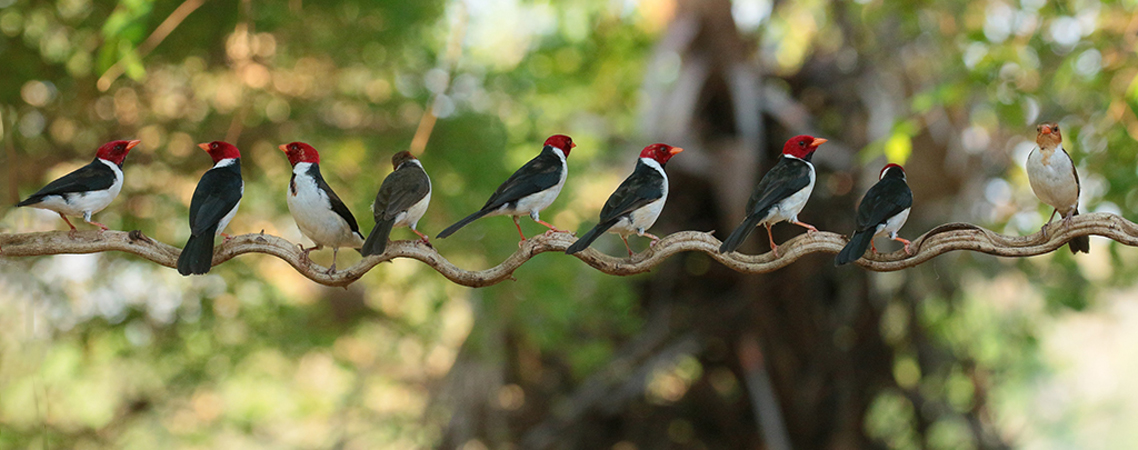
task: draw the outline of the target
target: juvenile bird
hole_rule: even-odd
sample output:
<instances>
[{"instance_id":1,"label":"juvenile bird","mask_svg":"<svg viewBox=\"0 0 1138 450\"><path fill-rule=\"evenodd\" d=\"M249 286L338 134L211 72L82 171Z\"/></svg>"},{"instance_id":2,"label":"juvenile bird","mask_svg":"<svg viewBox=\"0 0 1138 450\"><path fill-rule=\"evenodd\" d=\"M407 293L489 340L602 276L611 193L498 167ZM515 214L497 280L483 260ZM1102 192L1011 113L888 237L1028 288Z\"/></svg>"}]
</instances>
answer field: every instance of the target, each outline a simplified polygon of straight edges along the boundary
<instances>
[{"instance_id":1,"label":"juvenile bird","mask_svg":"<svg viewBox=\"0 0 1138 450\"><path fill-rule=\"evenodd\" d=\"M338 248L345 247L359 249L363 244L364 238L352 213L322 177L319 166L319 153L311 146L302 142L292 142L278 147L287 157L293 168L286 196L288 208L302 234L314 242L314 246L307 248L300 245L303 261L308 261L310 252L328 246L333 248L333 262L326 273L335 273Z\"/></svg>"},{"instance_id":2,"label":"juvenile bird","mask_svg":"<svg viewBox=\"0 0 1138 450\"><path fill-rule=\"evenodd\" d=\"M663 166L674 156L684 150L680 148L658 143L647 146L643 149L633 171L610 196L601 210L599 223L565 250L567 254L573 254L585 249L604 232L608 231L619 235L626 246L630 257L634 254L627 241L627 236L633 233L650 238L652 246L660 239L645 231L655 223L663 208L668 194L668 178Z\"/></svg>"},{"instance_id":3,"label":"juvenile bird","mask_svg":"<svg viewBox=\"0 0 1138 450\"><path fill-rule=\"evenodd\" d=\"M800 222L797 217L807 202L814 187L816 179L815 169L811 161L815 149L828 140L804 135L792 137L786 142L780 159L763 177L752 193L746 208L746 218L724 241L719 249L720 253L728 253L737 249L756 226L761 225L766 227L773 255L778 258L778 247L774 242L770 233L772 225L782 221L787 221L806 228L811 232L818 231L814 226Z\"/></svg>"},{"instance_id":4,"label":"juvenile bird","mask_svg":"<svg viewBox=\"0 0 1138 450\"><path fill-rule=\"evenodd\" d=\"M122 164L130 150L139 144L140 140L117 140L106 143L99 148L93 161L53 181L26 199L18 203L18 207L31 207L54 211L67 223L71 230L70 235L74 237L77 229L66 216L81 216L85 222L96 226L103 230L108 229L104 224L92 221L92 215L106 208L117 196L122 188L123 180Z\"/></svg>"},{"instance_id":5,"label":"juvenile bird","mask_svg":"<svg viewBox=\"0 0 1138 450\"><path fill-rule=\"evenodd\" d=\"M899 164L887 164L880 173L878 182L868 190L859 205L855 231L846 246L841 250L836 258L836 265L843 265L854 261L862 257L868 247L872 247L875 254L874 237L885 234L891 239L904 243L905 254L910 254L910 241L897 236L897 232L905 223L909 215L912 203L912 192L907 184L904 169Z\"/></svg>"},{"instance_id":6,"label":"juvenile bird","mask_svg":"<svg viewBox=\"0 0 1138 450\"><path fill-rule=\"evenodd\" d=\"M1080 191L1080 182L1074 163L1062 145L1062 138L1058 124L1051 122L1045 122L1037 126L1037 135L1036 140L1038 147L1032 150L1027 159L1026 170L1032 190L1040 200L1054 208L1049 220L1041 229L1045 236L1047 228L1057 212L1061 215L1063 223L1069 225L1071 218L1078 214L1078 203ZM1089 253L1089 236L1080 236L1069 240L1068 247L1074 255L1080 252Z\"/></svg>"},{"instance_id":7,"label":"juvenile bird","mask_svg":"<svg viewBox=\"0 0 1138 450\"><path fill-rule=\"evenodd\" d=\"M417 223L425 213L429 205L431 194L431 182L420 161L409 152L404 151L393 154L392 163L394 170L382 183L372 207L373 214L376 224L364 243L361 252L364 256L384 254L391 230L395 226L407 226L417 235L424 244L431 246L428 237L416 229Z\"/></svg>"},{"instance_id":8,"label":"juvenile bird","mask_svg":"<svg viewBox=\"0 0 1138 450\"><path fill-rule=\"evenodd\" d=\"M203 143L198 146L208 153L214 162L214 166L203 174L192 196L189 213L189 222L191 234L177 261L177 269L183 276L208 273L211 269L214 246L214 237L219 234L230 239L223 231L236 214L244 191L244 185L241 174L239 149L231 144L221 141L215 141L208 143Z\"/></svg>"},{"instance_id":9,"label":"juvenile bird","mask_svg":"<svg viewBox=\"0 0 1138 450\"><path fill-rule=\"evenodd\" d=\"M575 145L570 137L563 135L553 135L546 140L540 154L528 162L511 175L490 197L481 209L445 229L436 236L441 239L445 238L471 222L485 216L511 215L523 243L526 239L518 221L519 216L528 215L536 222L550 228L547 233L564 231L540 219L539 213L555 200L562 188L567 176L566 158Z\"/></svg>"}]
</instances>

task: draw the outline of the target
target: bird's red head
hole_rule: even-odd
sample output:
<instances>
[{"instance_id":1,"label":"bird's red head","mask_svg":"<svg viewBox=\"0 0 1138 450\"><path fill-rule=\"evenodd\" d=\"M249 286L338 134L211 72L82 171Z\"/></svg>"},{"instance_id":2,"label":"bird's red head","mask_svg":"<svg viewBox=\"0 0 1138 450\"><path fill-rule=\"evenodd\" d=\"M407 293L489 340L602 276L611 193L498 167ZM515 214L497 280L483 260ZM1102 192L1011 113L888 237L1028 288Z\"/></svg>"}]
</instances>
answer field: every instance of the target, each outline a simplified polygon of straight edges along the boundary
<instances>
[{"instance_id":1,"label":"bird's red head","mask_svg":"<svg viewBox=\"0 0 1138 450\"><path fill-rule=\"evenodd\" d=\"M683 151L683 149L678 147L674 147L661 143L657 143L645 147L640 154L640 158L649 158L655 160L662 166L666 164L673 156Z\"/></svg>"},{"instance_id":2,"label":"bird's red head","mask_svg":"<svg viewBox=\"0 0 1138 450\"><path fill-rule=\"evenodd\" d=\"M1042 148L1054 150L1062 141L1062 137L1060 131L1059 125L1053 122L1045 122L1037 125L1037 133L1036 142Z\"/></svg>"},{"instance_id":3,"label":"bird's red head","mask_svg":"<svg viewBox=\"0 0 1138 450\"><path fill-rule=\"evenodd\" d=\"M807 135L800 135L792 138L785 143L782 154L796 157L802 159L807 159L817 148L820 145L828 141L827 139L817 138Z\"/></svg>"},{"instance_id":4,"label":"bird's red head","mask_svg":"<svg viewBox=\"0 0 1138 450\"><path fill-rule=\"evenodd\" d=\"M140 140L115 140L102 145L97 151L96 158L103 159L109 161L117 165L121 166L130 150L139 144Z\"/></svg>"},{"instance_id":5,"label":"bird's red head","mask_svg":"<svg viewBox=\"0 0 1138 450\"><path fill-rule=\"evenodd\" d=\"M211 157L215 164L225 159L235 159L240 158L240 153L237 147L224 141L215 141L208 143L202 143L197 145L208 153Z\"/></svg>"},{"instance_id":6,"label":"bird's red head","mask_svg":"<svg viewBox=\"0 0 1138 450\"><path fill-rule=\"evenodd\" d=\"M402 151L397 153L392 156L392 160L393 169L397 169L404 163L408 161L416 160L417 158L407 151Z\"/></svg>"},{"instance_id":7,"label":"bird's red head","mask_svg":"<svg viewBox=\"0 0 1138 450\"><path fill-rule=\"evenodd\" d=\"M544 143L545 146L551 146L560 149L567 158L572 148L576 146L569 136L557 134L550 137Z\"/></svg>"},{"instance_id":8,"label":"bird's red head","mask_svg":"<svg viewBox=\"0 0 1138 450\"><path fill-rule=\"evenodd\" d=\"M316 164L320 162L319 154L311 145L301 142L294 142L287 144L283 144L277 147L286 154L289 160L290 164L294 166L298 163L303 162Z\"/></svg>"},{"instance_id":9,"label":"bird's red head","mask_svg":"<svg viewBox=\"0 0 1138 450\"><path fill-rule=\"evenodd\" d=\"M890 163L883 167L879 175L879 179L883 179L890 170L894 168L899 171L903 178L905 173L903 168L900 164Z\"/></svg>"}]
</instances>

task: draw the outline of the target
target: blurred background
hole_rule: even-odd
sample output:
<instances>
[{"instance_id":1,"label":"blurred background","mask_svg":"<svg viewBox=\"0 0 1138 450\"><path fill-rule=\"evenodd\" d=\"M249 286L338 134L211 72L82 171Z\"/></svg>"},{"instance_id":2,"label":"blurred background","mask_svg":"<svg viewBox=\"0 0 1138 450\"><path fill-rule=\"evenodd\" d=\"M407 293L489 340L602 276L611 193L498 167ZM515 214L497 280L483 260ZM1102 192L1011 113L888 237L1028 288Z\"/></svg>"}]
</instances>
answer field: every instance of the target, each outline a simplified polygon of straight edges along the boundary
<instances>
[{"instance_id":1,"label":"blurred background","mask_svg":"<svg viewBox=\"0 0 1138 450\"><path fill-rule=\"evenodd\" d=\"M692 229L726 234L739 222L751 188L792 134L809 133L831 140L817 152L818 184L800 219L826 230L849 234L856 204L886 162L905 163L916 201L902 236L912 238L943 222L970 221L1011 235L1035 233L1050 212L1033 197L1022 168L1040 120L1058 121L1082 179L1083 210L1115 212L1134 220L1138 204L1135 141L1138 136L1138 1L887 1L661 0L174 1L0 0L0 126L3 132L0 195L9 206L56 177L89 162L97 146L110 139L142 139L126 161L123 194L95 220L181 247L188 235L186 218L191 192L210 161L194 144L223 138L242 149L246 196L229 233L272 233L303 243L284 201L291 166L275 146L302 139L321 151L323 175L370 231L368 209L396 151L415 150L434 183L433 203L418 228L430 236L472 211L552 133L570 134L576 142L566 188L543 218L571 231L591 227L603 202L648 143L665 142L688 149L669 163L672 194L654 234ZM605 275L568 256L540 254L501 284L480 290L455 286L417 260L383 263L347 289L322 288L270 255L246 254L194 279L132 256L114 253L0 260L0 448L425 448L800 449L1121 448L1138 441L1138 396L1128 383L1138 375L1138 251L1094 237L1090 254L1074 258L1064 249L1039 257L1006 260L959 251L895 274L833 267L832 255L813 254L774 274L740 275L699 254L679 254L647 274L624 278ZM448 259L469 270L490 268L516 250L517 237L508 218L482 219L434 246ZM0 228L4 233L67 229L53 212L4 206ZM620 240L609 234L593 246L612 255L625 254ZM767 252L765 232L756 231L742 251ZM774 228L779 243L802 232L785 223ZM393 239L413 239L409 230L396 229ZM527 235L545 229L523 219ZM326 266L331 251L313 253ZM360 257L346 251L343 268Z\"/></svg>"}]
</instances>

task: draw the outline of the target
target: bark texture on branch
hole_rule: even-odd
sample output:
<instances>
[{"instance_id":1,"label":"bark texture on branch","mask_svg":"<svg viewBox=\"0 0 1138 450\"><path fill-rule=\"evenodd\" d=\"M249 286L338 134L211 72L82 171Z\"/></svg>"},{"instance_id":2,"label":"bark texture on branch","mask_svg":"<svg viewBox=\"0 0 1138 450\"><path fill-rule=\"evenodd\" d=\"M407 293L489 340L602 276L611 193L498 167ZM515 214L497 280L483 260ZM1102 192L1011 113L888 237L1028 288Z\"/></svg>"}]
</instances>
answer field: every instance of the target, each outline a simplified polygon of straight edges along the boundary
<instances>
[{"instance_id":1,"label":"bark texture on branch","mask_svg":"<svg viewBox=\"0 0 1138 450\"><path fill-rule=\"evenodd\" d=\"M546 252L562 252L577 239L567 232L531 237L503 262L486 270L465 270L454 265L435 250L416 241L394 241L383 255L368 257L348 268L327 275L325 267L304 260L297 245L277 236L261 234L238 235L216 248L213 265L220 264L245 253L262 253L275 256L287 262L308 279L327 286L345 286L357 280L378 264L397 258L412 258L423 262L453 282L470 287L488 286L511 278L514 271L535 255ZM1067 223L1057 221L1047 228L1047 237L1039 232L1026 236L1006 236L969 223L950 223L939 226L912 241L913 256L900 251L875 255L869 253L855 264L872 271L894 271L916 266L944 253L957 250L968 250L1004 257L1024 257L1045 254L1061 248L1073 237L1088 235L1102 236L1129 246L1138 246L1138 225L1114 214L1093 213L1076 216ZM696 231L682 231L666 236L653 247L630 258L609 256L590 248L573 256L606 274L624 276L646 272L677 253L691 251L704 253L730 269L746 273L766 273L782 268L811 253L820 252L835 254L847 243L847 237L831 232L803 233L780 245L780 258L769 252L758 255L736 253L718 254L720 241L709 233ZM101 233L97 230L77 232L74 239L66 232L0 233L0 257L19 257L116 251L130 253L164 266L174 268L180 249L149 238L139 231L109 231Z\"/></svg>"}]
</instances>

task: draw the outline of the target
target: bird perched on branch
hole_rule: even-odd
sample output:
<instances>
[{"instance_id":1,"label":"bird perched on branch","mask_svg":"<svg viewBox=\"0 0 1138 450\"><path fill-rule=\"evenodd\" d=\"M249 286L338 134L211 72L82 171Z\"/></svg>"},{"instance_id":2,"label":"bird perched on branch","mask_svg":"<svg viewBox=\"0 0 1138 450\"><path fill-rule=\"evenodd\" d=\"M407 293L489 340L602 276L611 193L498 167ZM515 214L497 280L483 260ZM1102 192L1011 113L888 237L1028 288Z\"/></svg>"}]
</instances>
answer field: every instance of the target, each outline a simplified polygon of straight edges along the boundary
<instances>
[{"instance_id":1,"label":"bird perched on branch","mask_svg":"<svg viewBox=\"0 0 1138 450\"><path fill-rule=\"evenodd\" d=\"M787 221L806 228L810 232L818 231L814 226L798 221L797 216L805 206L814 187L816 179L815 168L810 161L817 147L828 140L804 135L800 135L792 138L786 142L780 159L763 177L752 193L746 208L746 218L729 236L720 247L720 254L735 251L749 235L756 226L761 225L766 227L772 251L778 258L778 247L774 242L770 233L772 225L782 221Z\"/></svg>"},{"instance_id":2,"label":"bird perched on branch","mask_svg":"<svg viewBox=\"0 0 1138 450\"><path fill-rule=\"evenodd\" d=\"M1036 140L1038 147L1032 150L1027 159L1026 169L1031 187L1040 200L1054 208L1048 221L1040 230L1046 237L1046 230L1057 212L1061 215L1063 223L1069 225L1071 218L1078 214L1078 203L1080 191L1080 182L1074 163L1062 145L1062 138L1058 124L1051 122L1045 122L1037 126L1037 135ZM1089 253L1089 236L1080 236L1069 240L1068 247L1074 255L1080 252Z\"/></svg>"},{"instance_id":3,"label":"bird perched on branch","mask_svg":"<svg viewBox=\"0 0 1138 450\"><path fill-rule=\"evenodd\" d=\"M855 261L864 255L867 247L872 247L873 252L878 253L872 239L877 236L884 234L892 239L903 243L906 254L910 254L910 241L897 236L897 232L905 223L909 215L912 203L912 192L907 184L904 169L899 164L887 164L880 173L878 182L868 190L859 205L855 231L846 246L841 250L836 258L836 265L842 265Z\"/></svg>"},{"instance_id":4,"label":"bird perched on branch","mask_svg":"<svg viewBox=\"0 0 1138 450\"><path fill-rule=\"evenodd\" d=\"M511 175L491 196L482 208L440 232L436 237L445 238L471 222L485 216L511 215L523 243L526 239L518 221L519 216L528 215L536 222L549 228L548 233L564 231L540 219L539 213L555 200L562 188L567 176L566 158L575 145L570 137L563 135L553 135L546 140L540 154L528 162Z\"/></svg>"},{"instance_id":5,"label":"bird perched on branch","mask_svg":"<svg viewBox=\"0 0 1138 450\"><path fill-rule=\"evenodd\" d=\"M222 141L214 141L209 143L203 143L198 146L208 153L214 162L214 166L203 174L192 196L189 213L189 220L191 235L178 258L177 269L181 275L204 274L211 270L214 245L214 237L219 234L230 239L223 231L237 212L244 189L240 166L240 153L236 146Z\"/></svg>"},{"instance_id":6,"label":"bird perched on branch","mask_svg":"<svg viewBox=\"0 0 1138 450\"><path fill-rule=\"evenodd\" d=\"M286 197L289 210L302 234L314 242L314 247L305 248L301 245L302 261L308 261L310 252L328 246L333 248L333 262L326 273L335 273L338 248L345 247L360 249L365 239L360 231L356 220L348 208L322 177L319 166L319 153L311 145L301 142L293 142L277 147L286 154L293 168Z\"/></svg>"},{"instance_id":7,"label":"bird perched on branch","mask_svg":"<svg viewBox=\"0 0 1138 450\"><path fill-rule=\"evenodd\" d=\"M585 249L605 231L618 234L626 246L630 257L634 254L627 241L627 236L633 233L651 238L651 245L655 245L659 238L645 231L655 223L663 208L668 194L668 178L663 166L674 156L684 150L657 142L643 149L633 171L609 197L601 211L599 223L565 250L567 254L573 254Z\"/></svg>"},{"instance_id":8,"label":"bird perched on branch","mask_svg":"<svg viewBox=\"0 0 1138 450\"><path fill-rule=\"evenodd\" d=\"M94 161L53 181L26 199L18 203L18 207L31 207L54 211L67 223L71 230L70 233L73 238L77 230L66 216L80 216L86 222L104 230L108 229L104 224L92 221L92 215L106 208L117 196L122 188L123 180L122 164L130 150L139 144L140 140L114 140L98 148Z\"/></svg>"},{"instance_id":9,"label":"bird perched on branch","mask_svg":"<svg viewBox=\"0 0 1138 450\"><path fill-rule=\"evenodd\" d=\"M420 161L409 152L403 151L392 156L393 172L385 178L376 196L372 209L376 224L364 243L361 252L364 256L384 254L392 228L396 226L407 226L420 237L421 242L430 246L428 237L416 229L417 223L425 213L429 205L431 194L431 182Z\"/></svg>"}]
</instances>

